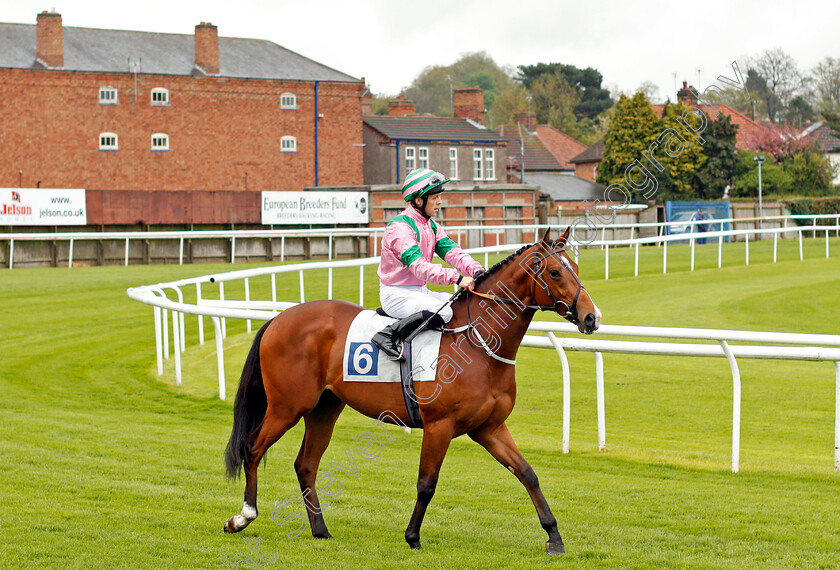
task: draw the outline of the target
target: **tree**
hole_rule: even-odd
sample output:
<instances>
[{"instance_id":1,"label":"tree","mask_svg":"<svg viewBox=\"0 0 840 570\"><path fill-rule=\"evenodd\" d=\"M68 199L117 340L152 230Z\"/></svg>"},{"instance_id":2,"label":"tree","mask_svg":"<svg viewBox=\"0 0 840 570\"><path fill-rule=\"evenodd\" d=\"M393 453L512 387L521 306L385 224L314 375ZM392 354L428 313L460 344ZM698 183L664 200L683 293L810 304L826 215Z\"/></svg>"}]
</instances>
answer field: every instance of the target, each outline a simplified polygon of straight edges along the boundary
<instances>
[{"instance_id":1,"label":"tree","mask_svg":"<svg viewBox=\"0 0 840 570\"><path fill-rule=\"evenodd\" d=\"M681 103L665 106L656 140L661 142L654 155L664 168L659 177L659 190L657 198L661 200L672 199L687 199L696 198L697 176L707 159L703 152L703 147L697 139L690 135L678 120L688 120L693 128L699 129L698 118L691 114L685 115L686 107ZM656 175L656 171L650 170ZM668 145L669 140L673 141Z\"/></svg>"},{"instance_id":2,"label":"tree","mask_svg":"<svg viewBox=\"0 0 840 570\"><path fill-rule=\"evenodd\" d=\"M571 86L560 73L556 73L543 75L531 84L531 93L533 98L534 110L538 123L550 125L564 132L571 132L575 130L576 118L573 111L580 101L580 96L577 90Z\"/></svg>"},{"instance_id":3,"label":"tree","mask_svg":"<svg viewBox=\"0 0 840 570\"><path fill-rule=\"evenodd\" d=\"M644 93L638 91L632 98L622 95L616 104L613 116L604 137L604 153L598 172L598 183L605 185L615 183L626 184L625 171L635 161L643 158L643 153L649 148L649 143L661 130L658 119ZM644 201L649 198L636 198Z\"/></svg>"},{"instance_id":4,"label":"tree","mask_svg":"<svg viewBox=\"0 0 840 570\"><path fill-rule=\"evenodd\" d=\"M656 84L651 81L647 80L640 84L636 91L642 91L645 95L649 101L653 102L659 100L660 100L659 93L659 88Z\"/></svg>"},{"instance_id":5,"label":"tree","mask_svg":"<svg viewBox=\"0 0 840 570\"><path fill-rule=\"evenodd\" d=\"M740 150L738 156L737 182L729 195L733 197L743 197L756 198L758 194L758 167L753 158L757 153L746 150ZM771 195L786 195L790 193L793 183L789 174L779 165L771 161L765 161L762 166L762 192L764 196Z\"/></svg>"},{"instance_id":6,"label":"tree","mask_svg":"<svg viewBox=\"0 0 840 570\"><path fill-rule=\"evenodd\" d=\"M747 89L754 90L764 102L769 120L775 123L783 118L783 111L795 95L802 89L803 79L794 59L780 48L773 48L751 58L749 62L750 70L754 71L753 77L748 72ZM752 85L749 82L752 77Z\"/></svg>"},{"instance_id":7,"label":"tree","mask_svg":"<svg viewBox=\"0 0 840 570\"><path fill-rule=\"evenodd\" d=\"M556 63L540 63L533 65L518 65L518 74L516 78L523 86L530 90L533 83L543 76L559 73L569 85L576 89L580 95L580 102L574 107L574 112L577 119L594 119L613 104L609 91L601 87L603 78L600 72L592 68L581 69L571 65Z\"/></svg>"},{"instance_id":8,"label":"tree","mask_svg":"<svg viewBox=\"0 0 840 570\"><path fill-rule=\"evenodd\" d=\"M786 120L799 127L812 121L816 116L813 108L806 98L801 95L796 95L790 102L786 110L785 115Z\"/></svg>"},{"instance_id":9,"label":"tree","mask_svg":"<svg viewBox=\"0 0 840 570\"><path fill-rule=\"evenodd\" d=\"M495 128L501 125L512 124L515 114L528 108L529 102L529 95L526 89L520 86L516 86L499 93L495 98L485 117L485 122L489 128Z\"/></svg>"},{"instance_id":10,"label":"tree","mask_svg":"<svg viewBox=\"0 0 840 570\"><path fill-rule=\"evenodd\" d=\"M738 160L736 146L736 138L738 127L732 123L728 115L721 113L717 119L710 121L706 129L702 134L705 141L703 152L706 157L706 161L697 173L696 193L702 199L720 199L724 194L727 187L731 188L735 182L738 166Z\"/></svg>"},{"instance_id":11,"label":"tree","mask_svg":"<svg viewBox=\"0 0 840 570\"><path fill-rule=\"evenodd\" d=\"M827 57L813 68L810 75L811 83L814 89L817 107L823 112L840 112L840 58L836 59L831 57Z\"/></svg>"},{"instance_id":12,"label":"tree","mask_svg":"<svg viewBox=\"0 0 840 570\"><path fill-rule=\"evenodd\" d=\"M452 89L479 85L485 92L485 108L489 108L497 94L514 86L511 77L513 70L501 68L485 51L466 54L449 66L428 66L421 73L403 93L405 97L415 101L418 113L432 113L438 116L453 116L451 96ZM488 103L488 94L492 101Z\"/></svg>"}]
</instances>

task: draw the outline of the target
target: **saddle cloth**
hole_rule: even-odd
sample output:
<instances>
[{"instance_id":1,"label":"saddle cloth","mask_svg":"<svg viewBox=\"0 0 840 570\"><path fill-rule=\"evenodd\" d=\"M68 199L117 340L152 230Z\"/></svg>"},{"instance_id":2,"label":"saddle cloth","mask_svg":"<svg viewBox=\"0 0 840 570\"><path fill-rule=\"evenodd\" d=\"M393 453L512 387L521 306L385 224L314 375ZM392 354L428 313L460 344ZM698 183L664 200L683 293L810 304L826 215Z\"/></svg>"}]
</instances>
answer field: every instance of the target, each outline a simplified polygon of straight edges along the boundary
<instances>
[{"instance_id":1,"label":"saddle cloth","mask_svg":"<svg viewBox=\"0 0 840 570\"><path fill-rule=\"evenodd\" d=\"M347 382L400 382L400 363L392 360L370 341L374 334L397 320L381 316L371 310L364 310L357 315L350 325L345 345L343 361L343 379ZM412 340L412 378L414 382L434 381L436 372L434 366L439 354L441 332L425 330Z\"/></svg>"}]
</instances>

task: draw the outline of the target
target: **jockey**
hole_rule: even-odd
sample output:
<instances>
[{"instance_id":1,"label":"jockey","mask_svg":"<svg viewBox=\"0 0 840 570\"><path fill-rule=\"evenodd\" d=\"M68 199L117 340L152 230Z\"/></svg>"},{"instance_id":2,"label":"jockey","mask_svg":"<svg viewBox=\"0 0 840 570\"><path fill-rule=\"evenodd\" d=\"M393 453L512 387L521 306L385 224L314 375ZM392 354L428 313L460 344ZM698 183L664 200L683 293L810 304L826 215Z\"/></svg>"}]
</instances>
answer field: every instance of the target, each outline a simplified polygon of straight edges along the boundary
<instances>
[{"instance_id":1,"label":"jockey","mask_svg":"<svg viewBox=\"0 0 840 570\"><path fill-rule=\"evenodd\" d=\"M385 313L399 320L374 335L372 341L393 360L401 360L403 356L403 340L422 325L426 328L440 328L453 317L453 312L448 303L450 295L429 290L426 285L430 283L445 285L455 284L472 291L474 284L474 277L484 270L482 266L450 239L441 227L432 220L440 208L445 183L449 181L441 173L428 169L416 169L409 172L402 187L404 200L410 205L390 221L383 236L378 274L380 278L380 300ZM455 268L448 268L430 262L435 253Z\"/></svg>"}]
</instances>

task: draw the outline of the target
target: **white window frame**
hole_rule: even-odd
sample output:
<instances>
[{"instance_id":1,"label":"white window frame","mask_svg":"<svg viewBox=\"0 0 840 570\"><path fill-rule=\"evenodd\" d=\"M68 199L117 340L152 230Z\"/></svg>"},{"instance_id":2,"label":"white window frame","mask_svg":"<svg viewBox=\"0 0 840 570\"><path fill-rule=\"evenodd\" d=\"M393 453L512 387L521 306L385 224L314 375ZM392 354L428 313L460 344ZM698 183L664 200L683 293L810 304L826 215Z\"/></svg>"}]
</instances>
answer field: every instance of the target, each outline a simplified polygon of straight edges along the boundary
<instances>
[{"instance_id":1,"label":"white window frame","mask_svg":"<svg viewBox=\"0 0 840 570\"><path fill-rule=\"evenodd\" d=\"M458 151L457 147L449 147L449 176L451 180L458 180Z\"/></svg>"},{"instance_id":2,"label":"white window frame","mask_svg":"<svg viewBox=\"0 0 840 570\"><path fill-rule=\"evenodd\" d=\"M428 147L418 147L418 168L425 169L429 169L429 151Z\"/></svg>"},{"instance_id":3,"label":"white window frame","mask_svg":"<svg viewBox=\"0 0 840 570\"><path fill-rule=\"evenodd\" d=\"M165 133L153 133L151 136L151 151L170 151L169 135Z\"/></svg>"},{"instance_id":4,"label":"white window frame","mask_svg":"<svg viewBox=\"0 0 840 570\"><path fill-rule=\"evenodd\" d=\"M496 180L495 171L495 150L490 148L484 150L484 160L485 176L485 180Z\"/></svg>"},{"instance_id":5,"label":"white window frame","mask_svg":"<svg viewBox=\"0 0 840 570\"><path fill-rule=\"evenodd\" d=\"M290 92L285 92L280 95L280 108L292 110L297 109L297 99L295 94Z\"/></svg>"},{"instance_id":6,"label":"white window frame","mask_svg":"<svg viewBox=\"0 0 840 570\"><path fill-rule=\"evenodd\" d=\"M99 89L99 104L106 105L115 105L119 104L118 93L118 89L114 87L110 86L101 86Z\"/></svg>"},{"instance_id":7,"label":"white window frame","mask_svg":"<svg viewBox=\"0 0 840 570\"><path fill-rule=\"evenodd\" d=\"M115 151L119 150L118 135L112 132L104 132L99 134L99 151ZM112 139L114 140L107 140Z\"/></svg>"},{"instance_id":8,"label":"white window frame","mask_svg":"<svg viewBox=\"0 0 840 570\"><path fill-rule=\"evenodd\" d=\"M479 148L473 148L473 180L483 180L483 149Z\"/></svg>"},{"instance_id":9,"label":"white window frame","mask_svg":"<svg viewBox=\"0 0 840 570\"><path fill-rule=\"evenodd\" d=\"M416 169L416 149L413 147L405 147L405 171L406 175L413 170Z\"/></svg>"},{"instance_id":10,"label":"white window frame","mask_svg":"<svg viewBox=\"0 0 840 570\"><path fill-rule=\"evenodd\" d=\"M151 89L150 100L151 105L156 106L169 106L169 90L161 87Z\"/></svg>"},{"instance_id":11,"label":"white window frame","mask_svg":"<svg viewBox=\"0 0 840 570\"><path fill-rule=\"evenodd\" d=\"M292 153L297 152L296 137L290 135L286 135L281 137L280 142L280 152L288 152Z\"/></svg>"}]
</instances>

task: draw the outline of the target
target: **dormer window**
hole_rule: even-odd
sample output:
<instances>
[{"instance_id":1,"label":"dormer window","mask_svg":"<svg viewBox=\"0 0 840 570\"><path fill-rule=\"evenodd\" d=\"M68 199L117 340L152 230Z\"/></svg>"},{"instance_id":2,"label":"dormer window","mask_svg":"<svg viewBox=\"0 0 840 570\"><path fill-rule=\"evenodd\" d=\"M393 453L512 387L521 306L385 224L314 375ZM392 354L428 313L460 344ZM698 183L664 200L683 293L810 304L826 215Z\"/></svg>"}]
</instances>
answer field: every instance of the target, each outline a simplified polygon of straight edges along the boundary
<instances>
[{"instance_id":1,"label":"dormer window","mask_svg":"<svg viewBox=\"0 0 840 570\"><path fill-rule=\"evenodd\" d=\"M99 104L118 104L118 92L116 88L108 86L104 86L99 88Z\"/></svg>"},{"instance_id":2,"label":"dormer window","mask_svg":"<svg viewBox=\"0 0 840 570\"><path fill-rule=\"evenodd\" d=\"M169 138L168 134L162 133L154 133L151 138L151 151L166 151L170 150L169 143Z\"/></svg>"},{"instance_id":3,"label":"dormer window","mask_svg":"<svg viewBox=\"0 0 840 570\"><path fill-rule=\"evenodd\" d=\"M169 93L168 89L159 87L157 88L153 88L151 92L151 105L158 106L165 106L169 105Z\"/></svg>"},{"instance_id":4,"label":"dormer window","mask_svg":"<svg viewBox=\"0 0 840 570\"><path fill-rule=\"evenodd\" d=\"M286 93L281 94L280 99L280 103L281 109L297 109L296 95L287 91Z\"/></svg>"},{"instance_id":5,"label":"dormer window","mask_svg":"<svg viewBox=\"0 0 840 570\"><path fill-rule=\"evenodd\" d=\"M281 152L296 152L296 137L292 136L282 136L281 139Z\"/></svg>"},{"instance_id":6,"label":"dormer window","mask_svg":"<svg viewBox=\"0 0 840 570\"><path fill-rule=\"evenodd\" d=\"M109 132L104 132L99 135L99 149L104 151L111 150L115 151L118 150L118 134Z\"/></svg>"}]
</instances>

